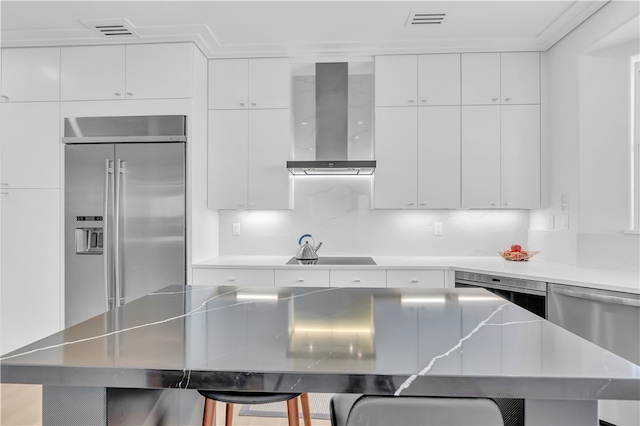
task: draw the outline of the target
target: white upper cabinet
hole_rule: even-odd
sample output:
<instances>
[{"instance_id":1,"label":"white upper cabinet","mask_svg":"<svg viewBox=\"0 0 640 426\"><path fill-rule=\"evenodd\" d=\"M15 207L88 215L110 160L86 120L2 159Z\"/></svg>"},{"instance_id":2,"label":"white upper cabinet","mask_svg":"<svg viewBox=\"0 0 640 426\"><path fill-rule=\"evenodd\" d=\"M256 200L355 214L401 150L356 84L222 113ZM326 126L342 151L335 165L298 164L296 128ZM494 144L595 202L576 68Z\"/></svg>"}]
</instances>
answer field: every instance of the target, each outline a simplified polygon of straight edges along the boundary
<instances>
[{"instance_id":1,"label":"white upper cabinet","mask_svg":"<svg viewBox=\"0 0 640 426\"><path fill-rule=\"evenodd\" d=\"M65 47L61 49L61 97L62 101L125 99L126 94L125 71L125 46L120 44L115 46L97 46Z\"/></svg>"},{"instance_id":2,"label":"white upper cabinet","mask_svg":"<svg viewBox=\"0 0 640 426\"><path fill-rule=\"evenodd\" d=\"M169 43L167 44L142 44L126 46L126 93L127 99L138 99L191 98L193 94L193 77L194 47L192 43Z\"/></svg>"},{"instance_id":3,"label":"white upper cabinet","mask_svg":"<svg viewBox=\"0 0 640 426\"><path fill-rule=\"evenodd\" d=\"M247 202L247 187L248 165L247 161L248 149L248 111L222 110L209 111L208 152L208 208L213 209L245 209Z\"/></svg>"},{"instance_id":4,"label":"white upper cabinet","mask_svg":"<svg viewBox=\"0 0 640 426\"><path fill-rule=\"evenodd\" d=\"M209 61L209 109L286 109L291 107L291 74L289 58L260 58L258 59L222 59Z\"/></svg>"},{"instance_id":5,"label":"white upper cabinet","mask_svg":"<svg viewBox=\"0 0 640 426\"><path fill-rule=\"evenodd\" d=\"M143 44L107 46L67 47L62 48L61 74L62 72L61 97L63 101L78 100L147 99L191 98L193 94L194 78L194 48L192 43L165 43L161 44Z\"/></svg>"},{"instance_id":6,"label":"white upper cabinet","mask_svg":"<svg viewBox=\"0 0 640 426\"><path fill-rule=\"evenodd\" d=\"M461 100L460 97L460 54L429 54L429 55L418 55L418 103L420 106L445 105L460 105Z\"/></svg>"},{"instance_id":7,"label":"white upper cabinet","mask_svg":"<svg viewBox=\"0 0 640 426\"><path fill-rule=\"evenodd\" d=\"M248 153L248 167L247 200L249 209L271 210L276 209L291 209L293 198L291 181L293 177L286 168L286 161L291 158L291 140L290 111L286 109L249 110Z\"/></svg>"},{"instance_id":8,"label":"white upper cabinet","mask_svg":"<svg viewBox=\"0 0 640 426\"><path fill-rule=\"evenodd\" d=\"M462 111L462 208L481 208L494 209L500 207L501 174L500 165L500 106L463 106Z\"/></svg>"},{"instance_id":9,"label":"white upper cabinet","mask_svg":"<svg viewBox=\"0 0 640 426\"><path fill-rule=\"evenodd\" d=\"M501 104L540 104L540 56L539 52L514 52L514 53L501 53Z\"/></svg>"},{"instance_id":10,"label":"white upper cabinet","mask_svg":"<svg viewBox=\"0 0 640 426\"><path fill-rule=\"evenodd\" d=\"M418 208L427 209L453 209L460 208L460 157L461 145L460 132L461 115L459 106L435 106L418 108Z\"/></svg>"},{"instance_id":11,"label":"white upper cabinet","mask_svg":"<svg viewBox=\"0 0 640 426\"><path fill-rule=\"evenodd\" d=\"M289 108L291 104L291 76L290 63L288 58L266 58L264 59L250 59L248 65L248 80L249 108L270 109Z\"/></svg>"},{"instance_id":12,"label":"white upper cabinet","mask_svg":"<svg viewBox=\"0 0 640 426\"><path fill-rule=\"evenodd\" d=\"M60 120L59 116L60 106L59 102L22 102L2 104L1 108L0 149L2 188L60 188ZM33 125L35 119L38 125Z\"/></svg>"},{"instance_id":13,"label":"white upper cabinet","mask_svg":"<svg viewBox=\"0 0 640 426\"><path fill-rule=\"evenodd\" d=\"M462 208L475 208L534 209L540 207L541 182L540 177L540 105L503 105L501 106L463 106L462 111Z\"/></svg>"},{"instance_id":14,"label":"white upper cabinet","mask_svg":"<svg viewBox=\"0 0 640 426\"><path fill-rule=\"evenodd\" d=\"M417 106L418 63L416 55L393 55L389 56L375 56L375 106Z\"/></svg>"},{"instance_id":15,"label":"white upper cabinet","mask_svg":"<svg viewBox=\"0 0 640 426\"><path fill-rule=\"evenodd\" d=\"M501 200L503 208L514 208L533 209L540 208L541 203L540 194L540 105L510 105L512 106L501 106Z\"/></svg>"},{"instance_id":16,"label":"white upper cabinet","mask_svg":"<svg viewBox=\"0 0 640 426\"><path fill-rule=\"evenodd\" d=\"M258 209L263 210L292 208L291 176L285 166L291 155L290 113L288 109L271 109L267 110L209 110L209 141L208 208L213 209Z\"/></svg>"},{"instance_id":17,"label":"white upper cabinet","mask_svg":"<svg viewBox=\"0 0 640 426\"><path fill-rule=\"evenodd\" d=\"M223 59L221 60L209 60L209 109L248 109L248 59Z\"/></svg>"},{"instance_id":18,"label":"white upper cabinet","mask_svg":"<svg viewBox=\"0 0 640 426\"><path fill-rule=\"evenodd\" d=\"M2 50L2 83L1 96L2 102L43 101L60 101L60 48L7 48Z\"/></svg>"},{"instance_id":19,"label":"white upper cabinet","mask_svg":"<svg viewBox=\"0 0 640 426\"><path fill-rule=\"evenodd\" d=\"M540 52L514 52L512 53L474 53L462 54L462 105L521 104L540 104Z\"/></svg>"},{"instance_id":20,"label":"white upper cabinet","mask_svg":"<svg viewBox=\"0 0 640 426\"><path fill-rule=\"evenodd\" d=\"M501 91L500 84L500 53L466 53L462 55L462 105L479 105L500 104Z\"/></svg>"},{"instance_id":21,"label":"white upper cabinet","mask_svg":"<svg viewBox=\"0 0 640 426\"><path fill-rule=\"evenodd\" d=\"M377 107L375 113L375 157L377 161L376 170L373 177L374 181L374 188L373 207L377 209L413 209L417 207L417 166L418 108Z\"/></svg>"}]
</instances>

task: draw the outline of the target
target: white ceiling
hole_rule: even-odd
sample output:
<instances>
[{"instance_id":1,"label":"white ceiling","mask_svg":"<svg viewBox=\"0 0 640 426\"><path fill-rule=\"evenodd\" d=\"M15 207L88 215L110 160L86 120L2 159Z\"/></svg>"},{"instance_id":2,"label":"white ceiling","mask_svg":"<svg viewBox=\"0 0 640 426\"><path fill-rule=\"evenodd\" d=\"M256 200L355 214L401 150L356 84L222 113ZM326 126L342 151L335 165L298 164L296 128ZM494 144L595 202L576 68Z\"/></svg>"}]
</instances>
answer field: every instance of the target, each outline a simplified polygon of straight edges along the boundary
<instances>
[{"instance_id":1,"label":"white ceiling","mask_svg":"<svg viewBox=\"0 0 640 426\"><path fill-rule=\"evenodd\" d=\"M609 1L564 1L519 1L269 1L4 1L0 2L1 12L1 41L3 47L103 44L116 42L83 25L81 20L100 19L129 20L139 37L118 40L123 43L194 41L209 58L222 57L283 56L371 55L377 53L420 53L458 51L546 50ZM446 13L444 21L438 25L405 26L411 12Z\"/></svg>"}]
</instances>

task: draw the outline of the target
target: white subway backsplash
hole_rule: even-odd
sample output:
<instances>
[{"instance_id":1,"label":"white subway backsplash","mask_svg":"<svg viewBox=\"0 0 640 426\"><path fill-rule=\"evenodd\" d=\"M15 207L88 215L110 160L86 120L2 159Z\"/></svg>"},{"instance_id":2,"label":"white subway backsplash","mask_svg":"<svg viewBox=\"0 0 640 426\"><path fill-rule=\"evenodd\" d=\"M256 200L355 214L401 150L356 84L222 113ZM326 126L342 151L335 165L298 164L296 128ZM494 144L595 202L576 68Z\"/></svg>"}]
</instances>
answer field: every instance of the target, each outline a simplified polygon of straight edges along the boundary
<instances>
[{"instance_id":1,"label":"white subway backsplash","mask_svg":"<svg viewBox=\"0 0 640 426\"><path fill-rule=\"evenodd\" d=\"M295 209L278 211L220 211L219 255L294 255L297 251L299 237L306 233L313 234L316 243L324 242L319 254L333 255L497 255L498 250L517 242L526 248L529 223L529 210L371 210L371 177L350 176L305 177L295 179ZM443 236L433 236L433 222L443 222ZM241 223L241 236L232 236L232 223Z\"/></svg>"}]
</instances>

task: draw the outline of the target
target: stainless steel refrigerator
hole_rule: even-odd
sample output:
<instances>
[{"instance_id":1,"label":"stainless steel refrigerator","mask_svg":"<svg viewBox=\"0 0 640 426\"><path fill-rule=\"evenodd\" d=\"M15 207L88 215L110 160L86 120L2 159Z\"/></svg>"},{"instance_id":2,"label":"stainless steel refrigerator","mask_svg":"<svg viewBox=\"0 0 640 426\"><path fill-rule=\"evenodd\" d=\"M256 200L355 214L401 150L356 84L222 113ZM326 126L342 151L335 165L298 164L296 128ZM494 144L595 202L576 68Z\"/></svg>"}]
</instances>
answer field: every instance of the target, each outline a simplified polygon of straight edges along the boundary
<instances>
[{"instance_id":1,"label":"stainless steel refrigerator","mask_svg":"<svg viewBox=\"0 0 640 426\"><path fill-rule=\"evenodd\" d=\"M168 285L186 283L185 216L186 162L186 116L140 116L136 117L66 117L63 141L65 145L65 325L68 327Z\"/></svg>"}]
</instances>

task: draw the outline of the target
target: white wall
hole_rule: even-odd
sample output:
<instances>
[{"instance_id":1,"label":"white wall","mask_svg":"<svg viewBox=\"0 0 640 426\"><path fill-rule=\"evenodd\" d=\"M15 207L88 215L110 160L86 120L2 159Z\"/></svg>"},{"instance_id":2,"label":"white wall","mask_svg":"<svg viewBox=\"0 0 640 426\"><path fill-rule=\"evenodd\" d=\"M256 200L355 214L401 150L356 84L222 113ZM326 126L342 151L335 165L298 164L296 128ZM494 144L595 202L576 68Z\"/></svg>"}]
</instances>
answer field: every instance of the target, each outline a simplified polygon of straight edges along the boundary
<instances>
[{"instance_id":1,"label":"white wall","mask_svg":"<svg viewBox=\"0 0 640 426\"><path fill-rule=\"evenodd\" d=\"M546 66L546 79L548 86L547 128L543 131L548 137L549 209L532 212L529 240L541 250L540 258L584 266L613 267L629 266L637 268L639 252L638 235L626 235L621 232L630 226L630 100L630 69L629 56L638 51L638 41L630 42L628 30L634 23L640 12L640 5L636 2L611 1L543 55ZM563 214L569 214L569 230L560 230ZM569 202L567 211L561 211L561 194L567 194ZM549 214L555 217L555 230L547 231L547 221ZM614 40L605 46L604 40Z\"/></svg>"},{"instance_id":2,"label":"white wall","mask_svg":"<svg viewBox=\"0 0 640 426\"><path fill-rule=\"evenodd\" d=\"M298 239L302 234L311 233L317 242L324 242L320 253L328 255L498 255L498 250L517 242L526 247L530 211L426 210L370 210L370 177L306 177L295 178L295 209L282 211L220 211L220 255L295 255L298 248ZM433 236L433 222L443 222L443 236ZM232 236L233 222L241 223L241 236Z\"/></svg>"}]
</instances>

